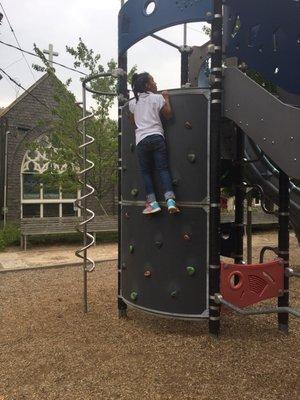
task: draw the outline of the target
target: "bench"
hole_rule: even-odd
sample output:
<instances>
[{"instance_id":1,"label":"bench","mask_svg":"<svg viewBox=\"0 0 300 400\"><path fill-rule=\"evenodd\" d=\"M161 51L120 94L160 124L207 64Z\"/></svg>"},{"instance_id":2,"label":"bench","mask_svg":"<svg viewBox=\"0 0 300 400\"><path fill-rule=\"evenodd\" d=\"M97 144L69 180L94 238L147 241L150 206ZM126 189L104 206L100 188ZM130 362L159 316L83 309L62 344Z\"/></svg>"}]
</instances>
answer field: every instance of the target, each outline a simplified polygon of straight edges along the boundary
<instances>
[{"instance_id":1,"label":"bench","mask_svg":"<svg viewBox=\"0 0 300 400\"><path fill-rule=\"evenodd\" d=\"M49 217L47 218L23 218L20 222L21 244L21 248L26 251L28 238L29 236L42 235L60 234L77 233L76 224L82 221L82 218L72 217ZM88 231L94 234L96 244L96 233L101 232L118 232L118 216L96 216L88 225Z\"/></svg>"}]
</instances>

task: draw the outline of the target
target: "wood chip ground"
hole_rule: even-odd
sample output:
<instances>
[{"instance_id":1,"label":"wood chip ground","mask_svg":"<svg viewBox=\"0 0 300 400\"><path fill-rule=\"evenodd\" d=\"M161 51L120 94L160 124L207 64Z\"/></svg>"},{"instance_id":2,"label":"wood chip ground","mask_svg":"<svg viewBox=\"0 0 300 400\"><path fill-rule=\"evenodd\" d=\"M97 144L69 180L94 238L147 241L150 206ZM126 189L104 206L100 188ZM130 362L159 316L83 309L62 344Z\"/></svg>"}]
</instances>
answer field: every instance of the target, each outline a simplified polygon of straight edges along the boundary
<instances>
[{"instance_id":1,"label":"wood chip ground","mask_svg":"<svg viewBox=\"0 0 300 400\"><path fill-rule=\"evenodd\" d=\"M300 320L290 318L290 333L287 337L277 331L276 316L244 317L223 316L222 321L222 330L220 339L216 341L207 334L207 323L178 321L157 318L132 310L128 312L128 319L118 320L116 310L116 263L105 263L89 276L90 310L87 316L82 313L81 295L82 289L82 274L79 268L8 273L0 276L0 400L113 400L117 399L136 400L188 400L300 400ZM300 281L291 280L291 304L300 307ZM299 248L292 236L292 264L300 266ZM262 234L255 237L255 252L268 238L274 241L275 235Z\"/></svg>"}]
</instances>

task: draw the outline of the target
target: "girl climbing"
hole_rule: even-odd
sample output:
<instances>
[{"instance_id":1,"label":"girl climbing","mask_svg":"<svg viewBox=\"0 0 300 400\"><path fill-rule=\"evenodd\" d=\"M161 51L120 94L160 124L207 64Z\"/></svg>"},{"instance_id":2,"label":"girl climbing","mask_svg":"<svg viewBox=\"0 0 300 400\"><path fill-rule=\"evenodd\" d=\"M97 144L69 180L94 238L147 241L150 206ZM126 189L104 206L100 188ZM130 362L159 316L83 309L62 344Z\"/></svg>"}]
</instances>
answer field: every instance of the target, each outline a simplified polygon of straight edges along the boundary
<instances>
[{"instance_id":1,"label":"girl climbing","mask_svg":"<svg viewBox=\"0 0 300 400\"><path fill-rule=\"evenodd\" d=\"M154 169L158 171L169 213L178 213L179 209L176 205L174 192L168 165L167 149L161 119L161 115L168 120L172 117L172 111L168 92L162 92L162 94L157 94L157 86L152 76L145 72L140 74L134 74L132 78L132 87L135 97L129 104L129 109L132 114L136 128L135 132L136 136L137 153L140 167L145 186L146 194L146 207L143 211L143 214L152 214L160 212L161 209L156 199L152 177Z\"/></svg>"}]
</instances>

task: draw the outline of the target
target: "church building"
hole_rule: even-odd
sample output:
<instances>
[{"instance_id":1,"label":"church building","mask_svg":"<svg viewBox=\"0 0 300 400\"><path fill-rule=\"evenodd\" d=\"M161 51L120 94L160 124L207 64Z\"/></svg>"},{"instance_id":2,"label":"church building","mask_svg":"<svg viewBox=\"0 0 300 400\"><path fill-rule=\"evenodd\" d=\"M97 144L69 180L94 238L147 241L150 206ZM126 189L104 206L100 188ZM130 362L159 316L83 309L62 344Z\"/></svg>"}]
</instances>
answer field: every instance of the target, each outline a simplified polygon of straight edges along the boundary
<instances>
[{"instance_id":1,"label":"church building","mask_svg":"<svg viewBox=\"0 0 300 400\"><path fill-rule=\"evenodd\" d=\"M80 193L69 193L59 189L48 188L45 184L39 182L40 176L48 166L45 156L38 151L28 150L28 143L38 140L47 140L47 127L40 124L41 120L47 120L54 118L51 111L55 106L55 89L54 78L46 73L34 84L5 109L0 110L0 202L1 218L8 222L19 224L21 218L35 218L79 216L79 210L74 207L74 202ZM102 203L102 210L97 208L97 202L92 202L97 215L103 213L103 203L107 213L113 213L115 208L114 189Z\"/></svg>"}]
</instances>

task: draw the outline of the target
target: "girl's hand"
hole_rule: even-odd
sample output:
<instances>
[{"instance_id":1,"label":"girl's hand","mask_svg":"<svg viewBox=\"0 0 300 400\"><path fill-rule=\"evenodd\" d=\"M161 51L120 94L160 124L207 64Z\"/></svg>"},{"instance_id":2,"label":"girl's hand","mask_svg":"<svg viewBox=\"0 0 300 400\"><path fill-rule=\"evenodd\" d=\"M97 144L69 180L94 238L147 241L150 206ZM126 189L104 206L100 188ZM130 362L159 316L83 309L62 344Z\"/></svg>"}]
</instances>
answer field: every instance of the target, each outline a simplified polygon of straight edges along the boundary
<instances>
[{"instance_id":1,"label":"girl's hand","mask_svg":"<svg viewBox=\"0 0 300 400\"><path fill-rule=\"evenodd\" d=\"M163 90L162 95L166 101L169 101L170 96L168 92L169 91L164 91Z\"/></svg>"}]
</instances>

